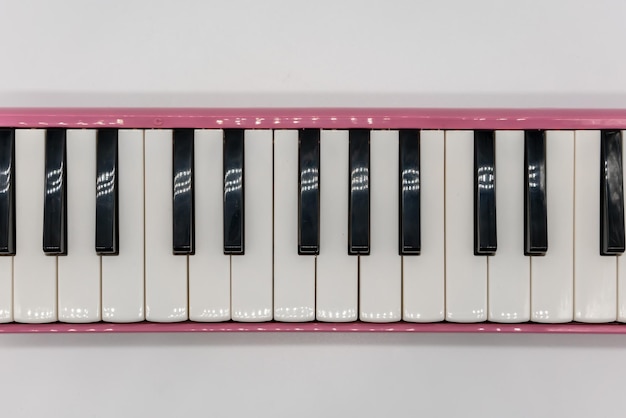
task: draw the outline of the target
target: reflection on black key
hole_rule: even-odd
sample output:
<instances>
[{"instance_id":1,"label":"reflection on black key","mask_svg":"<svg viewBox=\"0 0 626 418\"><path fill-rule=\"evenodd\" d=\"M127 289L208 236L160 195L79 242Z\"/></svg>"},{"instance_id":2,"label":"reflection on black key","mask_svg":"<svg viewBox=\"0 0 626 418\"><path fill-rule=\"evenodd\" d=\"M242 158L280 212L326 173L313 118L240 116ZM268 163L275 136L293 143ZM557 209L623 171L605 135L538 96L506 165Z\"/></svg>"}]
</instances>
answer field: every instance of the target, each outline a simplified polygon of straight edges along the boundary
<instances>
[{"instance_id":1,"label":"reflection on black key","mask_svg":"<svg viewBox=\"0 0 626 418\"><path fill-rule=\"evenodd\" d=\"M349 174L350 178L349 215L348 242L348 255L368 255L370 251L370 174L369 170L370 164L370 131L365 129L354 129L349 131Z\"/></svg>"},{"instance_id":2,"label":"reflection on black key","mask_svg":"<svg viewBox=\"0 0 626 418\"><path fill-rule=\"evenodd\" d=\"M601 131L601 174L600 195L601 199L600 206L600 255L614 255L623 253L625 248L624 207L622 153L622 142L621 131Z\"/></svg>"},{"instance_id":3,"label":"reflection on black key","mask_svg":"<svg viewBox=\"0 0 626 418\"><path fill-rule=\"evenodd\" d=\"M173 179L172 183L173 187L173 253L176 255L190 255L194 254L195 246L194 223L194 191L193 182L194 160L194 129L175 129L173 133L173 165L172 173Z\"/></svg>"},{"instance_id":4,"label":"reflection on black key","mask_svg":"<svg viewBox=\"0 0 626 418\"><path fill-rule=\"evenodd\" d=\"M399 255L419 255L421 243L420 232L420 135L419 130L399 130L399 153L400 187L399 194L400 198L399 229Z\"/></svg>"},{"instance_id":5,"label":"reflection on black key","mask_svg":"<svg viewBox=\"0 0 626 418\"><path fill-rule=\"evenodd\" d=\"M15 255L15 191L14 187L15 177L15 129L0 129L0 255Z\"/></svg>"},{"instance_id":6,"label":"reflection on black key","mask_svg":"<svg viewBox=\"0 0 626 418\"><path fill-rule=\"evenodd\" d=\"M525 157L524 164L525 168L524 223L524 249L525 255L545 255L548 248L547 210L546 189L546 153L545 132L540 130L525 131Z\"/></svg>"},{"instance_id":7,"label":"reflection on black key","mask_svg":"<svg viewBox=\"0 0 626 418\"><path fill-rule=\"evenodd\" d=\"M100 129L97 133L96 178L96 235L95 250L98 255L117 255L119 250L118 207L118 129Z\"/></svg>"},{"instance_id":8,"label":"reflection on black key","mask_svg":"<svg viewBox=\"0 0 626 418\"><path fill-rule=\"evenodd\" d=\"M299 131L299 181L298 230L298 253L301 255L319 255L320 226L320 134L320 130L316 129L303 129Z\"/></svg>"},{"instance_id":9,"label":"reflection on black key","mask_svg":"<svg viewBox=\"0 0 626 418\"><path fill-rule=\"evenodd\" d=\"M226 129L224 132L223 155L224 197L224 207L223 211L224 221L224 253L234 255L244 255L244 187L244 129Z\"/></svg>"},{"instance_id":10,"label":"reflection on black key","mask_svg":"<svg viewBox=\"0 0 626 418\"><path fill-rule=\"evenodd\" d=\"M494 131L487 131L479 130L474 132L474 236L475 240L474 247L474 255L494 255L497 247L496 232L496 201L495 178L495 144Z\"/></svg>"},{"instance_id":11,"label":"reflection on black key","mask_svg":"<svg viewBox=\"0 0 626 418\"><path fill-rule=\"evenodd\" d=\"M66 129L48 129L46 133L45 146L45 173L43 243L43 252L49 255L67 255L67 201L66 178L67 171L66 158Z\"/></svg>"}]
</instances>

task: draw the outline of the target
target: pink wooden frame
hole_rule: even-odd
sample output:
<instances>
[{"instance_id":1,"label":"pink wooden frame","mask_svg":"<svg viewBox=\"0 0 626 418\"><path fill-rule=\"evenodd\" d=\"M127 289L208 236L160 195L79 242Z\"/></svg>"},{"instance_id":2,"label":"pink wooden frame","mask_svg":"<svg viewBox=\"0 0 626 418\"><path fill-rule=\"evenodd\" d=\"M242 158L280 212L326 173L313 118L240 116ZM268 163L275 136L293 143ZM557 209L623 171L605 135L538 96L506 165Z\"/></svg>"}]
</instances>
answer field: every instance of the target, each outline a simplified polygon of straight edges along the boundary
<instances>
[{"instance_id":1,"label":"pink wooden frame","mask_svg":"<svg viewBox=\"0 0 626 418\"><path fill-rule=\"evenodd\" d=\"M626 128L626 110L596 109L592 110L572 109L350 109L346 108L328 109L280 109L231 109L148 109L144 108L128 109L54 109L22 108L16 109L0 108L0 126L20 128L39 128L54 127L77 128L183 128L282 128L369 128L474 129L597 129Z\"/></svg>"},{"instance_id":2,"label":"pink wooden frame","mask_svg":"<svg viewBox=\"0 0 626 418\"><path fill-rule=\"evenodd\" d=\"M124 109L0 108L0 127L29 128L63 127L68 128L127 128L246 128L250 129L323 128L333 129L358 128L384 129L389 128L454 129L626 129L626 109L354 109L341 108L333 109L244 109L148 109L144 108ZM421 324L404 322L380 324L359 322L347 323L281 323L277 322L259 323L200 323L187 321L179 323L152 323L146 322L123 324L100 323L82 324L53 323L47 324L0 324L0 333L143 332L412 332L463 333L467 332L490 333L577 333L626 334L626 324L584 324L580 323L548 324L529 323L513 324L480 323L464 324L442 322Z\"/></svg>"},{"instance_id":3,"label":"pink wooden frame","mask_svg":"<svg viewBox=\"0 0 626 418\"><path fill-rule=\"evenodd\" d=\"M580 323L548 324L529 323L513 324L480 323L464 324L443 322L439 323L426 323L422 324L403 322L381 324L360 322L340 323L322 323L318 322L302 323L281 323L277 322L253 323L224 322L220 323L203 323L186 321L177 323L155 323L145 322L121 324L104 323L78 324L59 323L39 324L20 324L16 323L0 324L0 333L81 333L104 332L124 333L179 332L323 332L327 333L342 332L397 332L440 333L529 333L592 334L626 334L626 324L584 324Z\"/></svg>"}]
</instances>

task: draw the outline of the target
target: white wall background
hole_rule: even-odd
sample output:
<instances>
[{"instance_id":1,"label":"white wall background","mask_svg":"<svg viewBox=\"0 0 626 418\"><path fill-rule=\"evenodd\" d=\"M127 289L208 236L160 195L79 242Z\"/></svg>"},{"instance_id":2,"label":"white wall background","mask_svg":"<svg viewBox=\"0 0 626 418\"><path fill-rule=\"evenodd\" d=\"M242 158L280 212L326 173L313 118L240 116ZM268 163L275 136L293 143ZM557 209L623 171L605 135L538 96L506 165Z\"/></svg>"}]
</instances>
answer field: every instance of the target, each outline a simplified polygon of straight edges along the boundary
<instances>
[{"instance_id":1,"label":"white wall background","mask_svg":"<svg viewBox=\"0 0 626 418\"><path fill-rule=\"evenodd\" d=\"M162 1L0 0L0 106L275 106L626 107L626 2L620 1L397 1ZM626 336L506 335L442 335L165 334L155 335L0 335L0 417L252 416L293 417L347 416L374 417L623 417L623 379L626 374Z\"/></svg>"}]
</instances>

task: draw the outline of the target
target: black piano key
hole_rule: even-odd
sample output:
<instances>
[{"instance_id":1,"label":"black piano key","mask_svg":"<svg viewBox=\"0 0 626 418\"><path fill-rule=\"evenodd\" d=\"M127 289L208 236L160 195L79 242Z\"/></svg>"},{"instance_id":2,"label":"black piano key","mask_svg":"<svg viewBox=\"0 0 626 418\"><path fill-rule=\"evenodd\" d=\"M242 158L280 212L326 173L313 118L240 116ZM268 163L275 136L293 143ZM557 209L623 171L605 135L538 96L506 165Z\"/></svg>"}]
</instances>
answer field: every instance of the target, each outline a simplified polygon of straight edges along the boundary
<instances>
[{"instance_id":1,"label":"black piano key","mask_svg":"<svg viewBox=\"0 0 626 418\"><path fill-rule=\"evenodd\" d=\"M245 251L244 195L244 129L224 129L223 156L224 194L224 207L223 211L224 223L224 253L234 255L243 255Z\"/></svg>"},{"instance_id":2,"label":"black piano key","mask_svg":"<svg viewBox=\"0 0 626 418\"><path fill-rule=\"evenodd\" d=\"M173 150L172 173L173 179L172 183L173 187L172 193L173 203L173 254L178 255L190 255L194 254L195 246L195 241L194 226L195 222L194 213L194 187L193 183L194 161L194 129L175 129L173 132Z\"/></svg>"},{"instance_id":3,"label":"black piano key","mask_svg":"<svg viewBox=\"0 0 626 418\"><path fill-rule=\"evenodd\" d=\"M623 253L625 248L624 204L623 185L622 148L621 131L614 130L608 131L604 130L601 134L601 171L600 194L600 255L614 255Z\"/></svg>"},{"instance_id":4,"label":"black piano key","mask_svg":"<svg viewBox=\"0 0 626 418\"><path fill-rule=\"evenodd\" d=\"M348 255L368 255L370 251L370 174L369 170L370 164L370 131L365 129L354 129L349 131L349 185L350 189L349 204Z\"/></svg>"},{"instance_id":5,"label":"black piano key","mask_svg":"<svg viewBox=\"0 0 626 418\"><path fill-rule=\"evenodd\" d=\"M399 183L400 187L399 194L400 199L399 210L399 235L400 239L399 246L399 255L419 255L421 247L420 214L420 134L419 130L399 130Z\"/></svg>"},{"instance_id":6,"label":"black piano key","mask_svg":"<svg viewBox=\"0 0 626 418\"><path fill-rule=\"evenodd\" d=\"M494 255L497 248L496 219L495 162L495 139L494 131L476 130L474 134L474 236L474 255Z\"/></svg>"},{"instance_id":7,"label":"black piano key","mask_svg":"<svg viewBox=\"0 0 626 418\"><path fill-rule=\"evenodd\" d=\"M96 253L100 255L115 255L119 253L118 178L118 129L102 129L97 131L96 172L96 225L95 248Z\"/></svg>"},{"instance_id":8,"label":"black piano key","mask_svg":"<svg viewBox=\"0 0 626 418\"><path fill-rule=\"evenodd\" d=\"M0 129L0 255L15 255L15 190L14 186L15 178L15 129Z\"/></svg>"},{"instance_id":9,"label":"black piano key","mask_svg":"<svg viewBox=\"0 0 626 418\"><path fill-rule=\"evenodd\" d=\"M299 181L298 186L299 190L298 211L298 254L303 255L319 255L320 231L320 130L316 129L303 129L299 131Z\"/></svg>"},{"instance_id":10,"label":"black piano key","mask_svg":"<svg viewBox=\"0 0 626 418\"><path fill-rule=\"evenodd\" d=\"M45 143L45 174L43 240L43 252L49 255L67 255L67 200L66 177L67 173L66 156L66 129L47 129Z\"/></svg>"},{"instance_id":11,"label":"black piano key","mask_svg":"<svg viewBox=\"0 0 626 418\"><path fill-rule=\"evenodd\" d=\"M545 132L540 130L525 131L525 150L524 161L525 171L524 175L525 181L524 210L524 249L525 255L545 255L548 248L547 210L546 187L546 151Z\"/></svg>"}]
</instances>

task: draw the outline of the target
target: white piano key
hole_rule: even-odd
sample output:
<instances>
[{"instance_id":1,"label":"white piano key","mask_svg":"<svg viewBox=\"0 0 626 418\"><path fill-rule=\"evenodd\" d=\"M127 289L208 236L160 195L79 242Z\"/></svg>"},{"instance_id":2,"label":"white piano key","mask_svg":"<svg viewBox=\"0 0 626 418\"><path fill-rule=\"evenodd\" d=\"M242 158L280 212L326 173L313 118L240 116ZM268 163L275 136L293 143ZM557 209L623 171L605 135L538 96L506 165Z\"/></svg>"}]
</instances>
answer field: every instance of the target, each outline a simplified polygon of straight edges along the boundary
<instances>
[{"instance_id":1,"label":"white piano key","mask_svg":"<svg viewBox=\"0 0 626 418\"><path fill-rule=\"evenodd\" d=\"M498 246L496 255L489 258L489 276L488 281L489 293L489 321L506 323L523 322L530 320L530 258L524 255L524 201L525 185L523 177L524 169L524 131L496 131L496 190Z\"/></svg>"},{"instance_id":2,"label":"white piano key","mask_svg":"<svg viewBox=\"0 0 626 418\"><path fill-rule=\"evenodd\" d=\"M548 249L545 256L531 256L531 320L535 322L555 323L572 321L573 315L573 277L574 201L574 133L570 131L546 131L546 185L548 240ZM599 204L598 200L594 200L594 204ZM599 166L594 169L599 171Z\"/></svg>"},{"instance_id":3,"label":"white piano key","mask_svg":"<svg viewBox=\"0 0 626 418\"><path fill-rule=\"evenodd\" d=\"M273 134L271 130L246 130L244 140L244 173L245 229L245 255L231 256L231 290L232 294L231 305L233 320L245 322L258 322L271 320L273 316L272 239L272 150Z\"/></svg>"},{"instance_id":4,"label":"white piano key","mask_svg":"<svg viewBox=\"0 0 626 418\"><path fill-rule=\"evenodd\" d=\"M359 290L359 316L362 321L373 322L387 322L400 321L402 314L402 285L401 258L398 253L399 198L398 193L399 148L398 131L379 131L373 130L370 137L370 224L370 255L360 257Z\"/></svg>"},{"instance_id":5,"label":"white piano key","mask_svg":"<svg viewBox=\"0 0 626 418\"><path fill-rule=\"evenodd\" d=\"M341 322L355 321L358 316L358 257L347 255L347 249L349 178L349 138L348 131L336 130L321 130L320 138L320 253L317 259L316 316L318 321Z\"/></svg>"},{"instance_id":6,"label":"white piano key","mask_svg":"<svg viewBox=\"0 0 626 418\"><path fill-rule=\"evenodd\" d=\"M574 256L574 320L582 322L606 322L615 321L617 317L616 309L617 305L617 261L615 256L600 256L600 172L600 131L590 131L575 131L575 165Z\"/></svg>"},{"instance_id":7,"label":"white piano key","mask_svg":"<svg viewBox=\"0 0 626 418\"><path fill-rule=\"evenodd\" d=\"M294 322L310 321L315 319L315 256L298 254L298 182L299 175L298 160L298 130L277 130L274 134L274 215L275 219L274 228L274 319L278 321Z\"/></svg>"},{"instance_id":8,"label":"white piano key","mask_svg":"<svg viewBox=\"0 0 626 418\"><path fill-rule=\"evenodd\" d=\"M0 257L0 323L13 322L13 256Z\"/></svg>"},{"instance_id":9,"label":"white piano key","mask_svg":"<svg viewBox=\"0 0 626 418\"><path fill-rule=\"evenodd\" d=\"M15 190L15 147L15 134L14 130L0 129L0 136L2 144L1 166L0 177L0 195L2 198L2 210L4 219L2 220L3 250L14 253L15 247L14 237L10 237L14 233L15 221L14 202ZM13 322L13 255L5 255L0 258L0 323Z\"/></svg>"},{"instance_id":10,"label":"white piano key","mask_svg":"<svg viewBox=\"0 0 626 418\"><path fill-rule=\"evenodd\" d=\"M14 258L14 318L15 322L35 323L53 322L57 320L57 257L44 255L42 248L43 215L45 130L17 130L16 132L16 254Z\"/></svg>"},{"instance_id":11,"label":"white piano key","mask_svg":"<svg viewBox=\"0 0 626 418\"><path fill-rule=\"evenodd\" d=\"M207 322L227 321L231 319L230 302L230 256L223 254L223 199L222 155L223 141L223 130L195 130L195 150L194 179L196 212L195 221L195 254L189 258L189 301L190 319L194 321Z\"/></svg>"},{"instance_id":12,"label":"white piano key","mask_svg":"<svg viewBox=\"0 0 626 418\"><path fill-rule=\"evenodd\" d=\"M94 246L95 236L95 184L96 162L96 130L68 129L67 134L67 178L68 222L67 226L68 254L58 258L58 319L63 322L80 323L101 321L100 269L100 257L96 254Z\"/></svg>"},{"instance_id":13,"label":"white piano key","mask_svg":"<svg viewBox=\"0 0 626 418\"><path fill-rule=\"evenodd\" d=\"M445 187L446 203L445 215L446 219L446 320L453 322L479 322L487 319L487 256L473 256L474 246L474 182L473 173L474 169L473 156L474 148L473 131L445 131L446 183Z\"/></svg>"},{"instance_id":14,"label":"white piano key","mask_svg":"<svg viewBox=\"0 0 626 418\"><path fill-rule=\"evenodd\" d=\"M621 322L626 322L626 255L623 254L617 258L618 283L617 288L617 296L618 300L617 305L617 320ZM622 155L622 166L626 168L626 159L624 159L624 155ZM626 137L626 131L622 131L622 142ZM622 145L623 149L624 154L624 141ZM625 212L625 218L626 216L626 210Z\"/></svg>"},{"instance_id":15,"label":"white piano key","mask_svg":"<svg viewBox=\"0 0 626 418\"><path fill-rule=\"evenodd\" d=\"M188 318L188 299L187 256L173 255L172 198L172 130L145 130L145 139L145 279L146 317L147 321L168 322L184 321Z\"/></svg>"},{"instance_id":16,"label":"white piano key","mask_svg":"<svg viewBox=\"0 0 626 418\"><path fill-rule=\"evenodd\" d=\"M102 317L104 321L113 322L137 322L145 320L144 305L144 164L143 150L144 142L144 130L118 130L118 184L119 214L119 254L115 256L102 256Z\"/></svg>"},{"instance_id":17,"label":"white piano key","mask_svg":"<svg viewBox=\"0 0 626 418\"><path fill-rule=\"evenodd\" d=\"M403 320L413 322L436 322L445 320L444 226L444 131L420 131L420 164L421 248L419 256L403 256Z\"/></svg>"}]
</instances>

